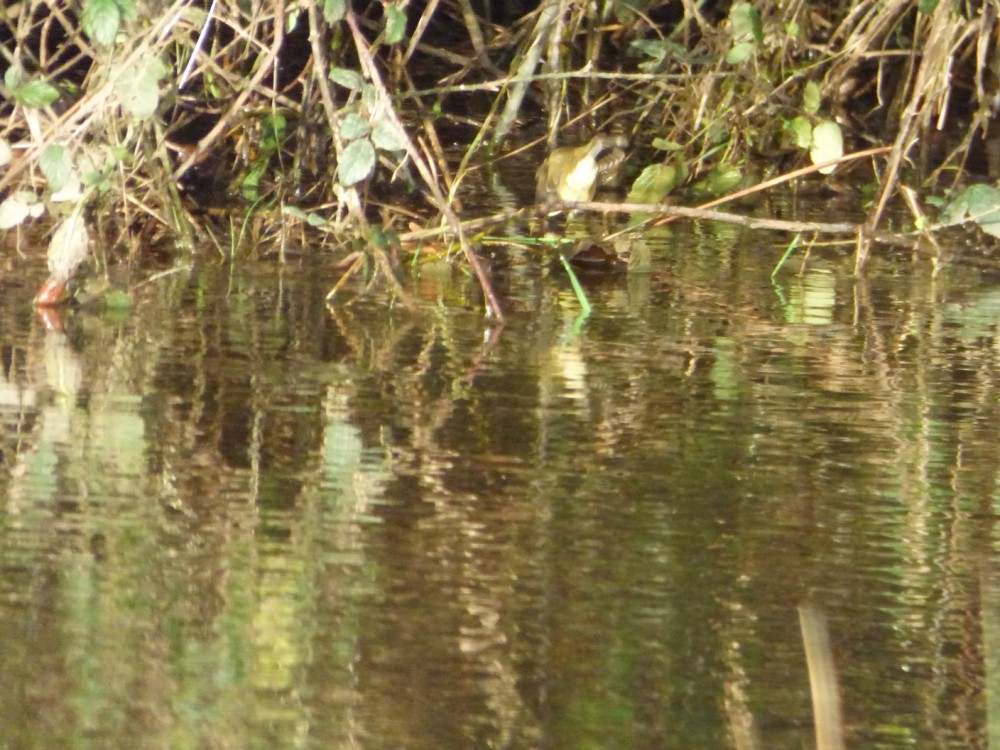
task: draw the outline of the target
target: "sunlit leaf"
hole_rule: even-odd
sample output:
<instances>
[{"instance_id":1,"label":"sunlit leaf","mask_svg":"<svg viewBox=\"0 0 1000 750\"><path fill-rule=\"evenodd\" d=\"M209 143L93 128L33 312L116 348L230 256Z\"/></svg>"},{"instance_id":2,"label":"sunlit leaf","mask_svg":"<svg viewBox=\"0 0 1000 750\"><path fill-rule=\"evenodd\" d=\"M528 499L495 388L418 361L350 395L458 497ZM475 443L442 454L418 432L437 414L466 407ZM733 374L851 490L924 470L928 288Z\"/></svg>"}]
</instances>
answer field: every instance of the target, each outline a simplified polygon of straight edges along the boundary
<instances>
[{"instance_id":1,"label":"sunlit leaf","mask_svg":"<svg viewBox=\"0 0 1000 750\"><path fill-rule=\"evenodd\" d=\"M323 5L323 15L325 20L330 24L338 22L344 18L346 14L346 0L324 0Z\"/></svg>"},{"instance_id":2,"label":"sunlit leaf","mask_svg":"<svg viewBox=\"0 0 1000 750\"><path fill-rule=\"evenodd\" d=\"M294 30L299 18L300 13L298 8L294 8L286 13L285 25L286 33L290 33Z\"/></svg>"},{"instance_id":3,"label":"sunlit leaf","mask_svg":"<svg viewBox=\"0 0 1000 750\"><path fill-rule=\"evenodd\" d=\"M386 44L393 45L401 41L404 37L406 32L407 16L405 11L397 5L393 4L389 4L384 7L385 39Z\"/></svg>"},{"instance_id":4,"label":"sunlit leaf","mask_svg":"<svg viewBox=\"0 0 1000 750\"><path fill-rule=\"evenodd\" d=\"M657 149L669 151L674 151L681 150L683 147L679 143L659 137L653 139L651 146Z\"/></svg>"},{"instance_id":5,"label":"sunlit leaf","mask_svg":"<svg viewBox=\"0 0 1000 750\"><path fill-rule=\"evenodd\" d=\"M147 119L155 113L160 97L159 82L168 72L166 64L157 57L150 57L137 64L114 70L114 88L125 110L134 117L140 119Z\"/></svg>"},{"instance_id":6,"label":"sunlit leaf","mask_svg":"<svg viewBox=\"0 0 1000 750\"><path fill-rule=\"evenodd\" d=\"M821 91L819 85L813 81L808 81L805 86L803 92L803 109L809 114L815 114L819 109L821 101Z\"/></svg>"},{"instance_id":7,"label":"sunlit leaf","mask_svg":"<svg viewBox=\"0 0 1000 750\"><path fill-rule=\"evenodd\" d=\"M4 74L4 81L6 86L12 90L19 87L24 78L24 72L23 68L19 63L8 67Z\"/></svg>"},{"instance_id":8,"label":"sunlit leaf","mask_svg":"<svg viewBox=\"0 0 1000 750\"><path fill-rule=\"evenodd\" d=\"M652 204L660 202L686 178L686 174L682 174L682 170L673 162L648 165L635 180L626 199L626 203L635 203Z\"/></svg>"},{"instance_id":9,"label":"sunlit leaf","mask_svg":"<svg viewBox=\"0 0 1000 750\"><path fill-rule=\"evenodd\" d=\"M13 90L14 99L23 106L31 108L37 108L52 105L59 97L59 91L49 83L39 80L34 80L19 86Z\"/></svg>"},{"instance_id":10,"label":"sunlit leaf","mask_svg":"<svg viewBox=\"0 0 1000 750\"><path fill-rule=\"evenodd\" d=\"M823 121L813 128L813 140L810 152L810 156L814 164L818 164L827 161L838 158L843 155L843 138L841 130L837 123L830 121ZM824 174L830 174L836 166L831 165L820 170Z\"/></svg>"},{"instance_id":11,"label":"sunlit leaf","mask_svg":"<svg viewBox=\"0 0 1000 750\"><path fill-rule=\"evenodd\" d=\"M350 142L342 152L338 168L338 180L341 185L347 187L355 184L367 178L373 171L376 159L376 152L370 140L364 138Z\"/></svg>"},{"instance_id":12,"label":"sunlit leaf","mask_svg":"<svg viewBox=\"0 0 1000 750\"><path fill-rule=\"evenodd\" d=\"M729 17L733 38L735 42L753 41L758 43L763 41L763 24L758 10L748 2L737 2L731 7Z\"/></svg>"},{"instance_id":13,"label":"sunlit leaf","mask_svg":"<svg viewBox=\"0 0 1000 750\"><path fill-rule=\"evenodd\" d=\"M734 44L726 56L726 62L732 65L737 65L743 63L752 56L755 48L755 43L747 41Z\"/></svg>"},{"instance_id":14,"label":"sunlit leaf","mask_svg":"<svg viewBox=\"0 0 1000 750\"><path fill-rule=\"evenodd\" d=\"M29 217L35 198L32 194L22 191L13 194L0 203L0 229L7 230L20 224Z\"/></svg>"},{"instance_id":15,"label":"sunlit leaf","mask_svg":"<svg viewBox=\"0 0 1000 750\"><path fill-rule=\"evenodd\" d=\"M385 151L396 152L405 150L406 146L406 140L393 121L386 117L384 117L375 122L372 132L372 140L377 147Z\"/></svg>"},{"instance_id":16,"label":"sunlit leaf","mask_svg":"<svg viewBox=\"0 0 1000 750\"><path fill-rule=\"evenodd\" d=\"M356 71L344 68L336 67L331 67L329 74L329 78L335 83L345 88L352 90L362 90L364 83L364 78Z\"/></svg>"},{"instance_id":17,"label":"sunlit leaf","mask_svg":"<svg viewBox=\"0 0 1000 750\"><path fill-rule=\"evenodd\" d=\"M121 21L122 12L116 0L86 0L83 10L82 19L83 30L89 38L101 45L110 45L115 41Z\"/></svg>"},{"instance_id":18,"label":"sunlit leaf","mask_svg":"<svg viewBox=\"0 0 1000 750\"><path fill-rule=\"evenodd\" d=\"M795 141L797 147L805 149L811 147L813 141L812 126L808 118L804 117L797 117L790 121L786 121L783 125L784 129L791 132Z\"/></svg>"},{"instance_id":19,"label":"sunlit leaf","mask_svg":"<svg viewBox=\"0 0 1000 750\"><path fill-rule=\"evenodd\" d=\"M45 177L52 192L60 191L65 186L73 172L73 163L70 153L63 145L51 144L44 149L39 160L39 168Z\"/></svg>"},{"instance_id":20,"label":"sunlit leaf","mask_svg":"<svg viewBox=\"0 0 1000 750\"><path fill-rule=\"evenodd\" d=\"M1000 236L1000 190L988 184L978 183L969 186L955 197L940 213L939 224L943 226L960 223L971 220L977 223L983 231L992 236Z\"/></svg>"},{"instance_id":21,"label":"sunlit leaf","mask_svg":"<svg viewBox=\"0 0 1000 750\"><path fill-rule=\"evenodd\" d=\"M340 123L339 132L342 138L346 140L355 140L367 135L372 130L366 118L362 117L356 113L350 113L344 117Z\"/></svg>"},{"instance_id":22,"label":"sunlit leaf","mask_svg":"<svg viewBox=\"0 0 1000 750\"><path fill-rule=\"evenodd\" d=\"M740 185L743 179L743 172L736 166L720 166L713 169L702 179L692 186L691 193L699 199L712 198L727 194Z\"/></svg>"}]
</instances>

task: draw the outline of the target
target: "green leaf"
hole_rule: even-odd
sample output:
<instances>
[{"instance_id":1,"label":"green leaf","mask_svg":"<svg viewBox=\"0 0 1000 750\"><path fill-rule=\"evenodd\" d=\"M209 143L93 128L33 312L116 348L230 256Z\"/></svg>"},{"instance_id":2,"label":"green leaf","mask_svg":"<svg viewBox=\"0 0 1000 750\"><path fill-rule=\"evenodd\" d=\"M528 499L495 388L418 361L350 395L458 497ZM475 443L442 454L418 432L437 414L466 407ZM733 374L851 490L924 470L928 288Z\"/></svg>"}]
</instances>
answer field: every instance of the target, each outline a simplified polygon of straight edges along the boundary
<instances>
[{"instance_id":1,"label":"green leaf","mask_svg":"<svg viewBox=\"0 0 1000 750\"><path fill-rule=\"evenodd\" d=\"M809 114L815 114L819 109L821 101L821 91L819 85L813 81L808 81L805 86L803 92L803 109Z\"/></svg>"},{"instance_id":2,"label":"green leaf","mask_svg":"<svg viewBox=\"0 0 1000 750\"><path fill-rule=\"evenodd\" d=\"M114 71L114 89L123 107L129 114L138 119L149 119L155 112L160 100L159 82L167 73L167 67L163 61L156 57L149 57L135 65L123 67L117 66Z\"/></svg>"},{"instance_id":3,"label":"green leaf","mask_svg":"<svg viewBox=\"0 0 1000 750\"><path fill-rule=\"evenodd\" d=\"M340 124L339 130L340 136L346 140L354 140L368 135L371 129L367 119L356 113L350 113L344 117Z\"/></svg>"},{"instance_id":4,"label":"green leaf","mask_svg":"<svg viewBox=\"0 0 1000 750\"><path fill-rule=\"evenodd\" d=\"M742 63L752 57L755 47L755 43L747 41L734 44L726 56L726 62L732 65L737 65Z\"/></svg>"},{"instance_id":5,"label":"green leaf","mask_svg":"<svg viewBox=\"0 0 1000 750\"><path fill-rule=\"evenodd\" d=\"M285 26L286 33L291 33L294 29L299 19L300 13L298 8L294 8L286 13Z\"/></svg>"},{"instance_id":6,"label":"green leaf","mask_svg":"<svg viewBox=\"0 0 1000 750\"><path fill-rule=\"evenodd\" d=\"M653 139L652 144L653 147L660 150L671 151L677 151L683 148L679 143L659 137Z\"/></svg>"},{"instance_id":7,"label":"green leaf","mask_svg":"<svg viewBox=\"0 0 1000 750\"><path fill-rule=\"evenodd\" d=\"M355 184L365 179L372 173L376 159L376 152L370 140L364 138L350 142L342 152L338 169L338 181L342 186L347 187Z\"/></svg>"},{"instance_id":8,"label":"green leaf","mask_svg":"<svg viewBox=\"0 0 1000 750\"><path fill-rule=\"evenodd\" d=\"M649 204L658 203L688 177L682 163L665 162L647 166L635 180L626 199L626 203L645 203Z\"/></svg>"},{"instance_id":9,"label":"green leaf","mask_svg":"<svg viewBox=\"0 0 1000 750\"><path fill-rule=\"evenodd\" d=\"M332 24L338 22L344 18L346 14L346 0L324 0L323 7L323 15L328 24Z\"/></svg>"},{"instance_id":10,"label":"green leaf","mask_svg":"<svg viewBox=\"0 0 1000 750\"><path fill-rule=\"evenodd\" d=\"M816 164L838 158L843 155L843 138L841 130L837 123L830 121L824 121L813 127L813 137L810 152L811 161ZM831 165L820 170L824 174L830 174L836 166Z\"/></svg>"},{"instance_id":11,"label":"green leaf","mask_svg":"<svg viewBox=\"0 0 1000 750\"><path fill-rule=\"evenodd\" d=\"M13 90L19 87L24 78L24 69L18 64L14 64L7 68L4 74L4 81L7 87Z\"/></svg>"},{"instance_id":12,"label":"green leaf","mask_svg":"<svg viewBox=\"0 0 1000 750\"><path fill-rule=\"evenodd\" d=\"M46 179L50 190L54 193L60 191L69 181L73 173L73 162L69 152L63 145L53 144L45 148L39 159L39 168Z\"/></svg>"},{"instance_id":13,"label":"green leaf","mask_svg":"<svg viewBox=\"0 0 1000 750\"><path fill-rule=\"evenodd\" d=\"M100 45L111 45L115 40L120 26L122 12L119 4L112 0L86 0L82 16L82 23L83 29L87 36Z\"/></svg>"},{"instance_id":14,"label":"green leaf","mask_svg":"<svg viewBox=\"0 0 1000 750\"><path fill-rule=\"evenodd\" d=\"M392 152L404 151L407 143L404 134L401 133L393 121L387 117L383 117L375 122L372 132L372 139L374 143L379 149Z\"/></svg>"},{"instance_id":15,"label":"green leaf","mask_svg":"<svg viewBox=\"0 0 1000 750\"><path fill-rule=\"evenodd\" d=\"M938 4L938 0L919 0L917 7L919 12L923 14L930 14L935 10Z\"/></svg>"},{"instance_id":16,"label":"green leaf","mask_svg":"<svg viewBox=\"0 0 1000 750\"><path fill-rule=\"evenodd\" d=\"M729 16L734 42L753 41L759 43L763 41L763 24L759 13L754 6L746 2L738 2L733 4Z\"/></svg>"},{"instance_id":17,"label":"green leaf","mask_svg":"<svg viewBox=\"0 0 1000 750\"><path fill-rule=\"evenodd\" d=\"M394 45L401 41L404 37L406 32L407 18L406 12L397 5L393 4L385 5L384 12L385 34L385 43L389 45Z\"/></svg>"},{"instance_id":18,"label":"green leaf","mask_svg":"<svg viewBox=\"0 0 1000 750\"><path fill-rule=\"evenodd\" d=\"M730 166L718 166L710 171L703 179L698 181L691 189L693 196L700 200L726 195L739 186L743 179L743 173L738 167Z\"/></svg>"},{"instance_id":19,"label":"green leaf","mask_svg":"<svg viewBox=\"0 0 1000 750\"><path fill-rule=\"evenodd\" d=\"M977 183L970 186L957 195L940 214L939 223L945 225L960 223L971 220L976 222L984 232L993 236L1000 236L1000 190L987 184Z\"/></svg>"},{"instance_id":20,"label":"green leaf","mask_svg":"<svg viewBox=\"0 0 1000 750\"><path fill-rule=\"evenodd\" d=\"M364 78L356 71L344 68L336 67L331 67L329 74L329 78L336 84L353 91L359 91L363 89L364 85Z\"/></svg>"},{"instance_id":21,"label":"green leaf","mask_svg":"<svg viewBox=\"0 0 1000 750\"><path fill-rule=\"evenodd\" d=\"M812 126L808 118L804 117L797 117L792 120L784 123L783 128L792 133L797 147L805 149L810 147L813 141Z\"/></svg>"},{"instance_id":22,"label":"green leaf","mask_svg":"<svg viewBox=\"0 0 1000 750\"><path fill-rule=\"evenodd\" d=\"M49 83L39 80L35 80L19 86L13 91L15 100L23 106L30 108L37 108L49 106L60 97L59 91Z\"/></svg>"}]
</instances>

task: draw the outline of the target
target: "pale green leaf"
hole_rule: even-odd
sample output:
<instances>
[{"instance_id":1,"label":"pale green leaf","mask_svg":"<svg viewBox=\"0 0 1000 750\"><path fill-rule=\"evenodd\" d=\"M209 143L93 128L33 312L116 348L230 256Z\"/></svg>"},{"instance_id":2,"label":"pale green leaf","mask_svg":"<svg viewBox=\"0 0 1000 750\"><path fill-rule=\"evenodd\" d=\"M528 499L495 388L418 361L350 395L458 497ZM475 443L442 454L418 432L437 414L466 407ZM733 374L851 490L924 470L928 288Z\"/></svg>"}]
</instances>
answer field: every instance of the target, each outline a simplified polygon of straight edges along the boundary
<instances>
[{"instance_id":1,"label":"pale green leaf","mask_svg":"<svg viewBox=\"0 0 1000 750\"><path fill-rule=\"evenodd\" d=\"M329 73L329 78L336 84L348 89L357 91L362 89L364 85L364 78L356 71L344 68L336 67L332 67Z\"/></svg>"},{"instance_id":2,"label":"pale green leaf","mask_svg":"<svg viewBox=\"0 0 1000 750\"><path fill-rule=\"evenodd\" d=\"M821 91L819 85L813 81L806 82L803 92L803 109L809 114L815 114L819 109L821 101Z\"/></svg>"},{"instance_id":3,"label":"pale green leaf","mask_svg":"<svg viewBox=\"0 0 1000 750\"><path fill-rule=\"evenodd\" d=\"M404 37L406 32L407 16L404 10L397 5L393 4L389 4L384 7L385 39L386 44L393 45L401 41Z\"/></svg>"},{"instance_id":4,"label":"pale green leaf","mask_svg":"<svg viewBox=\"0 0 1000 750\"><path fill-rule=\"evenodd\" d=\"M55 193L63 189L73 173L73 162L69 152L63 145L53 144L46 147L39 158L39 168L46 179L50 190Z\"/></svg>"},{"instance_id":5,"label":"pale green leaf","mask_svg":"<svg viewBox=\"0 0 1000 750\"><path fill-rule=\"evenodd\" d=\"M813 141L812 126L808 118L804 117L797 117L792 120L784 123L783 127L792 133L797 147L805 149L811 146Z\"/></svg>"},{"instance_id":6,"label":"pale green leaf","mask_svg":"<svg viewBox=\"0 0 1000 750\"><path fill-rule=\"evenodd\" d=\"M726 56L726 62L732 65L737 65L742 63L749 59L753 54L755 47L755 43L747 41L734 44Z\"/></svg>"},{"instance_id":7,"label":"pale green leaf","mask_svg":"<svg viewBox=\"0 0 1000 750\"><path fill-rule=\"evenodd\" d=\"M323 5L323 15L325 20L330 24L338 22L344 18L346 14L346 0L324 0Z\"/></svg>"},{"instance_id":8,"label":"pale green leaf","mask_svg":"<svg viewBox=\"0 0 1000 750\"><path fill-rule=\"evenodd\" d=\"M114 88L126 112L138 119L146 119L153 116L160 101L159 82L167 73L167 68L164 62L156 57L150 57L137 64L115 70Z\"/></svg>"},{"instance_id":9,"label":"pale green leaf","mask_svg":"<svg viewBox=\"0 0 1000 750\"><path fill-rule=\"evenodd\" d=\"M373 171L376 159L376 152L370 140L364 138L350 142L344 149L340 158L338 170L338 182L345 187L349 187L367 178Z\"/></svg>"},{"instance_id":10,"label":"pale green leaf","mask_svg":"<svg viewBox=\"0 0 1000 750\"><path fill-rule=\"evenodd\" d=\"M661 137L655 137L652 142L653 147L660 150L673 151L677 151L683 148L679 143L665 139Z\"/></svg>"},{"instance_id":11,"label":"pale green leaf","mask_svg":"<svg viewBox=\"0 0 1000 750\"><path fill-rule=\"evenodd\" d=\"M686 178L686 170L682 170L677 164L670 162L648 165L635 180L626 199L627 203L655 204L660 202Z\"/></svg>"},{"instance_id":12,"label":"pale green leaf","mask_svg":"<svg viewBox=\"0 0 1000 750\"><path fill-rule=\"evenodd\" d=\"M372 139L377 147L385 151L396 152L406 150L406 140L404 134L401 133L393 121L387 117L384 117L375 122L372 132Z\"/></svg>"},{"instance_id":13,"label":"pale green leaf","mask_svg":"<svg viewBox=\"0 0 1000 750\"><path fill-rule=\"evenodd\" d=\"M371 129L367 119L356 113L350 113L344 117L340 124L339 131L340 136L346 140L355 140L367 135Z\"/></svg>"},{"instance_id":14,"label":"pale green leaf","mask_svg":"<svg viewBox=\"0 0 1000 750\"><path fill-rule=\"evenodd\" d=\"M837 123L830 121L824 121L813 127L813 140L810 152L812 163L817 164L838 158L843 155L843 138L841 130ZM831 165L820 170L824 174L830 174L836 166Z\"/></svg>"},{"instance_id":15,"label":"pale green leaf","mask_svg":"<svg viewBox=\"0 0 1000 750\"><path fill-rule=\"evenodd\" d=\"M34 80L19 86L13 90L15 100L23 106L30 108L46 107L54 103L59 97L59 91L49 83L39 80Z\"/></svg>"},{"instance_id":16,"label":"pale green leaf","mask_svg":"<svg viewBox=\"0 0 1000 750\"><path fill-rule=\"evenodd\" d=\"M86 0L82 16L82 23L83 29L87 36L97 43L103 45L110 45L115 41L121 22L121 10L116 0Z\"/></svg>"},{"instance_id":17,"label":"pale green leaf","mask_svg":"<svg viewBox=\"0 0 1000 750\"><path fill-rule=\"evenodd\" d=\"M16 64L8 67L4 74L4 81L6 86L13 90L19 87L24 79L24 71L21 65Z\"/></svg>"},{"instance_id":18,"label":"pale green leaf","mask_svg":"<svg viewBox=\"0 0 1000 750\"><path fill-rule=\"evenodd\" d=\"M759 13L754 6L746 2L737 2L731 7L729 15L733 40L739 42L748 41L763 42L763 24Z\"/></svg>"}]
</instances>

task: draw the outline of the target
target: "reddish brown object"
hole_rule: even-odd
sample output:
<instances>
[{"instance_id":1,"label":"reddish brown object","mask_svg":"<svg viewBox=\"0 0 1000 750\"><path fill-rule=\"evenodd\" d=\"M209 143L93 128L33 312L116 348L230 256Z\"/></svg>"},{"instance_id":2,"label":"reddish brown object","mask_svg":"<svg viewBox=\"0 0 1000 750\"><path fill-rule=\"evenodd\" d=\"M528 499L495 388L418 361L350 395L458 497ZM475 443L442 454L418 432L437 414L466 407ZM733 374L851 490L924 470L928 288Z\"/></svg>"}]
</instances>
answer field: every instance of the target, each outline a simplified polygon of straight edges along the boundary
<instances>
[{"instance_id":1,"label":"reddish brown object","mask_svg":"<svg viewBox=\"0 0 1000 750\"><path fill-rule=\"evenodd\" d=\"M65 281L62 281L54 277L50 277L39 290L34 299L34 304L39 307L52 307L64 304L69 300L69 295Z\"/></svg>"}]
</instances>

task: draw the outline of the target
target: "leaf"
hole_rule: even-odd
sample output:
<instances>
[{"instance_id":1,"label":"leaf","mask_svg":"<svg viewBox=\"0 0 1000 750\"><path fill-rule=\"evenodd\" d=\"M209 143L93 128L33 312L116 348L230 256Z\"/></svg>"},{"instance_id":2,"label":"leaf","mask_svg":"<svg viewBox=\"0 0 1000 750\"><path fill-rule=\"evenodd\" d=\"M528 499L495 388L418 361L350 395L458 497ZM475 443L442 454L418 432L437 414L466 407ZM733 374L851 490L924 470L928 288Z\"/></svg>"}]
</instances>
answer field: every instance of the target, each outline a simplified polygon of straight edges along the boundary
<instances>
[{"instance_id":1,"label":"leaf","mask_svg":"<svg viewBox=\"0 0 1000 750\"><path fill-rule=\"evenodd\" d=\"M733 45L726 56L726 62L732 65L737 65L743 63L752 56L756 45L752 42L742 42Z\"/></svg>"},{"instance_id":2,"label":"leaf","mask_svg":"<svg viewBox=\"0 0 1000 750\"><path fill-rule=\"evenodd\" d=\"M804 117L797 117L790 121L786 121L783 126L784 129L791 132L795 140L796 146L803 149L809 148L812 144L813 140L812 126L808 118Z\"/></svg>"},{"instance_id":3,"label":"leaf","mask_svg":"<svg viewBox=\"0 0 1000 750\"><path fill-rule=\"evenodd\" d=\"M129 114L138 119L149 119L155 112L160 100L159 81L168 73L166 64L158 57L150 57L135 65L122 68L117 66L114 72L114 89L123 107Z\"/></svg>"},{"instance_id":4,"label":"leaf","mask_svg":"<svg viewBox=\"0 0 1000 750\"><path fill-rule=\"evenodd\" d=\"M45 81L35 80L19 86L13 91L15 100L23 106L30 108L37 108L49 106L57 100L60 95L58 89Z\"/></svg>"},{"instance_id":5,"label":"leaf","mask_svg":"<svg viewBox=\"0 0 1000 750\"><path fill-rule=\"evenodd\" d=\"M377 147L385 151L396 152L405 150L407 142L404 134L401 133L393 121L387 117L383 117L375 122L372 132L372 140Z\"/></svg>"},{"instance_id":6,"label":"leaf","mask_svg":"<svg viewBox=\"0 0 1000 750\"><path fill-rule=\"evenodd\" d=\"M809 114L815 114L819 109L821 101L821 91L819 85L813 81L808 81L805 86L803 92L803 109Z\"/></svg>"},{"instance_id":7,"label":"leaf","mask_svg":"<svg viewBox=\"0 0 1000 750\"><path fill-rule=\"evenodd\" d=\"M0 229L7 230L20 224L32 214L32 207L36 202L36 198L32 193L25 191L20 191L13 194L0 203Z\"/></svg>"},{"instance_id":8,"label":"leaf","mask_svg":"<svg viewBox=\"0 0 1000 750\"><path fill-rule=\"evenodd\" d=\"M328 24L332 24L338 22L344 18L346 14L346 0L324 0L323 7L323 14L324 18Z\"/></svg>"},{"instance_id":9,"label":"leaf","mask_svg":"<svg viewBox=\"0 0 1000 750\"><path fill-rule=\"evenodd\" d=\"M347 187L355 184L365 179L372 173L376 159L375 150L370 140L364 138L350 142L342 152L338 168L338 181L342 186Z\"/></svg>"},{"instance_id":10,"label":"leaf","mask_svg":"<svg viewBox=\"0 0 1000 750\"><path fill-rule=\"evenodd\" d=\"M399 43L404 37L406 32L407 18L406 12L396 4L390 4L385 6L384 11L385 33L385 44L392 45Z\"/></svg>"},{"instance_id":11,"label":"leaf","mask_svg":"<svg viewBox=\"0 0 1000 750\"><path fill-rule=\"evenodd\" d=\"M676 164L670 162L648 165L635 180L626 199L626 203L644 203L649 204L658 203L663 200L665 196L677 187L686 177Z\"/></svg>"},{"instance_id":12,"label":"leaf","mask_svg":"<svg viewBox=\"0 0 1000 750\"><path fill-rule=\"evenodd\" d=\"M7 87L13 90L19 87L24 78L24 72L23 67L19 64L14 64L7 68L4 74L4 81Z\"/></svg>"},{"instance_id":13,"label":"leaf","mask_svg":"<svg viewBox=\"0 0 1000 750\"><path fill-rule=\"evenodd\" d=\"M122 12L116 0L86 0L82 16L82 23L83 29L87 36L97 43L106 46L113 44L117 35L120 26Z\"/></svg>"},{"instance_id":14,"label":"leaf","mask_svg":"<svg viewBox=\"0 0 1000 750\"><path fill-rule=\"evenodd\" d=\"M831 121L824 121L813 127L813 140L810 152L811 161L816 164L838 158L843 155L843 137L839 125ZM835 169L835 165L831 165L820 170L821 174L829 174Z\"/></svg>"},{"instance_id":15,"label":"leaf","mask_svg":"<svg viewBox=\"0 0 1000 750\"><path fill-rule=\"evenodd\" d=\"M362 117L356 113L350 113L344 117L340 124L339 130L340 136L346 140L354 140L366 136L372 130L366 118Z\"/></svg>"},{"instance_id":16,"label":"leaf","mask_svg":"<svg viewBox=\"0 0 1000 750\"><path fill-rule=\"evenodd\" d=\"M53 144L45 148L39 159L39 168L46 179L50 190L55 193L61 190L67 183L73 173L73 162L69 152L63 145Z\"/></svg>"},{"instance_id":17,"label":"leaf","mask_svg":"<svg viewBox=\"0 0 1000 750\"><path fill-rule=\"evenodd\" d=\"M990 185L978 183L969 186L955 197L940 214L939 224L943 226L960 223L971 220L976 222L984 232L993 236L1000 236L1000 190Z\"/></svg>"},{"instance_id":18,"label":"leaf","mask_svg":"<svg viewBox=\"0 0 1000 750\"><path fill-rule=\"evenodd\" d=\"M732 32L732 36L735 42L753 41L759 43L763 41L763 25L759 12L752 4L745 2L733 3L729 16Z\"/></svg>"},{"instance_id":19,"label":"leaf","mask_svg":"<svg viewBox=\"0 0 1000 750\"><path fill-rule=\"evenodd\" d=\"M360 91L364 86L364 78L356 71L344 68L332 67L329 73L329 78L336 84L353 91Z\"/></svg>"},{"instance_id":20,"label":"leaf","mask_svg":"<svg viewBox=\"0 0 1000 750\"><path fill-rule=\"evenodd\" d=\"M659 137L653 139L652 144L653 147L660 150L673 151L681 150L683 147L676 142Z\"/></svg>"}]
</instances>

